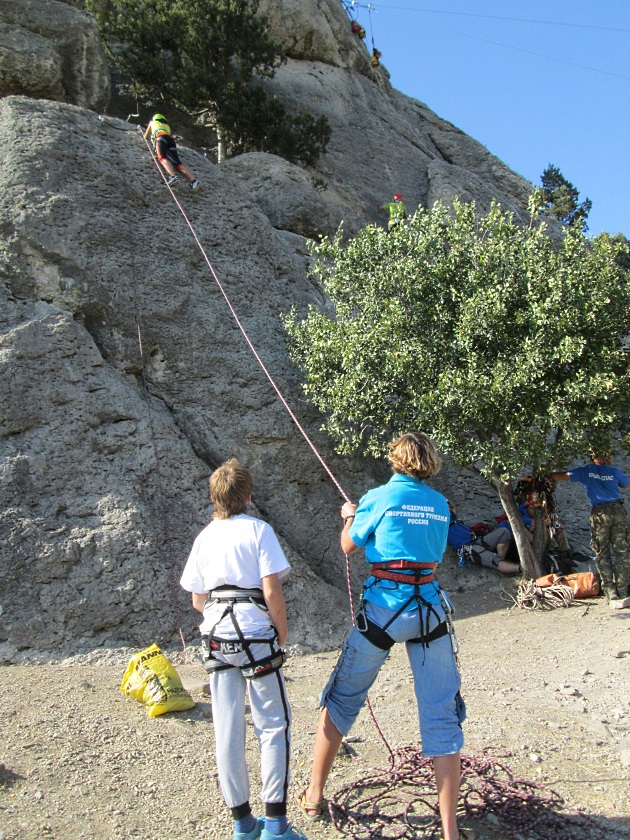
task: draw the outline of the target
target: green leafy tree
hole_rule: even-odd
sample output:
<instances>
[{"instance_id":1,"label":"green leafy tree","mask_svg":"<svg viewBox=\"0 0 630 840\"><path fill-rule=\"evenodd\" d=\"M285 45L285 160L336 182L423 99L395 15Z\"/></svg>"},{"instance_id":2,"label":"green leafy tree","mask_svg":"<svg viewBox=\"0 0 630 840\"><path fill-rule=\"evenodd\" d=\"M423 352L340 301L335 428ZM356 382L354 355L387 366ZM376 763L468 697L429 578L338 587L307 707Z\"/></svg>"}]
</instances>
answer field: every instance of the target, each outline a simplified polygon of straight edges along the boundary
<instances>
[{"instance_id":1,"label":"green leafy tree","mask_svg":"<svg viewBox=\"0 0 630 840\"><path fill-rule=\"evenodd\" d=\"M620 233L612 234L603 231L599 236L594 238L594 241L601 240L610 240L617 248L617 261L621 268L627 272L630 271L630 242L624 234Z\"/></svg>"},{"instance_id":2,"label":"green leafy tree","mask_svg":"<svg viewBox=\"0 0 630 840\"><path fill-rule=\"evenodd\" d=\"M544 224L534 224L542 198L535 194L531 202L532 224L522 228L496 204L484 218L477 215L473 204L422 210L389 234L371 225L345 244L339 233L315 246L312 273L328 294L331 303L321 309L313 305L302 320L293 311L285 320L291 356L304 373L306 397L326 415L325 426L342 454L358 450L379 456L392 435L412 428L425 430L461 466L471 467L496 489L514 532L524 570L532 578L542 573L540 550L534 554L516 506L511 482L525 471L544 472L582 455L595 437L610 440L612 432L628 418L630 374L626 337L630 332L630 286L616 259L623 245L606 238L590 243L577 228L568 228L559 247L546 236Z\"/></svg>"},{"instance_id":3,"label":"green leafy tree","mask_svg":"<svg viewBox=\"0 0 630 840\"><path fill-rule=\"evenodd\" d=\"M574 185L565 178L558 167L549 164L541 176L541 181L546 211L553 217L567 225L576 227L585 232L589 229L586 220L592 207L592 201L588 198L579 204L579 192Z\"/></svg>"},{"instance_id":4,"label":"green leafy tree","mask_svg":"<svg viewBox=\"0 0 630 840\"><path fill-rule=\"evenodd\" d=\"M167 101L190 113L206 112L219 133L238 151L262 150L282 154L290 160L312 163L324 152L330 136L330 127L325 117L316 118L309 114L290 115L279 100L268 98L260 87L252 86L252 80L272 77L282 60L280 48L270 37L266 18L257 14L258 0L87 0L86 7L95 14L110 57L131 81L137 94L150 101Z\"/></svg>"}]
</instances>

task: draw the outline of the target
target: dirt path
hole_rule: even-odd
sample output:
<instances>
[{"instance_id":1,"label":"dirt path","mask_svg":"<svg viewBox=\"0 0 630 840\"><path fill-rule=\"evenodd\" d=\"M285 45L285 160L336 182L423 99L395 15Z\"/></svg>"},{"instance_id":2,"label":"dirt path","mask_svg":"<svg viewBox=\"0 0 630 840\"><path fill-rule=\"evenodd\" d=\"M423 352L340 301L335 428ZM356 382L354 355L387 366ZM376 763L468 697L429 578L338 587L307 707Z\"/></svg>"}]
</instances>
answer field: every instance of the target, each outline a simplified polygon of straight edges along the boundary
<instances>
[{"instance_id":1,"label":"dirt path","mask_svg":"<svg viewBox=\"0 0 630 840\"><path fill-rule=\"evenodd\" d=\"M210 698L202 692L205 674L201 667L182 664L181 653L169 654L198 702L193 710L150 720L142 706L117 691L125 665L133 651L98 651L57 664L3 667L0 688L0 840L31 838L141 838L151 840L231 837L231 822L221 799L216 778ZM553 787L570 807L598 817L577 835L571 828L554 833L554 838L630 838L630 610L612 613L601 598L544 614L507 611L500 587L493 582L490 589L453 595L458 608L457 628L461 646L462 692L467 703L466 753L491 747L515 775ZM293 712L293 790L307 777L317 715L317 699L337 656L333 653L292 658L285 667ZM417 742L417 723L412 688L403 648L395 648L371 694L375 714L392 748ZM354 728L346 755L335 762L329 792L388 763L386 751L366 711ZM480 839L552 837L553 835L503 828L494 815L470 823ZM292 805L289 816L314 840L341 837L329 821L310 825ZM252 734L248 742L252 779L252 803L257 803L256 744Z\"/></svg>"}]
</instances>

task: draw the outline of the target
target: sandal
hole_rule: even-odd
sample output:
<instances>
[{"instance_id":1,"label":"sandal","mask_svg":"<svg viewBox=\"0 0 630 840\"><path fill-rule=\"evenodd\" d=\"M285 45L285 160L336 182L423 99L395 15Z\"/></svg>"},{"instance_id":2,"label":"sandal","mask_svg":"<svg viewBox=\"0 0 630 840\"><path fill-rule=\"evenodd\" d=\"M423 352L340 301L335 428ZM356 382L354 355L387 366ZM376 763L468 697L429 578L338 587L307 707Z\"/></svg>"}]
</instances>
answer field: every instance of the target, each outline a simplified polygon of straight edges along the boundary
<instances>
[{"instance_id":1,"label":"sandal","mask_svg":"<svg viewBox=\"0 0 630 840\"><path fill-rule=\"evenodd\" d=\"M323 819L325 815L325 801L323 798L319 803L314 803L307 800L306 795L306 788L296 794L294 798L296 803L299 808L309 821L314 822Z\"/></svg>"}]
</instances>

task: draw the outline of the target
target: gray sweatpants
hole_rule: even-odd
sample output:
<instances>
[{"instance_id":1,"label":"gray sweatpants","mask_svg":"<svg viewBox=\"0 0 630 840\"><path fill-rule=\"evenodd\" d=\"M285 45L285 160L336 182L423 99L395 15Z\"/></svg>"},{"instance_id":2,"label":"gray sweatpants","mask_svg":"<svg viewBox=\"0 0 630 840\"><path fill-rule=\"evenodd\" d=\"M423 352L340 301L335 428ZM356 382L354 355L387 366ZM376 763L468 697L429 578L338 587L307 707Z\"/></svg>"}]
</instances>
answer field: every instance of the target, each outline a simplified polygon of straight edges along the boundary
<instances>
[{"instance_id":1,"label":"gray sweatpants","mask_svg":"<svg viewBox=\"0 0 630 840\"><path fill-rule=\"evenodd\" d=\"M286 803L288 793L291 713L286 691L282 669L255 679L244 679L239 666L210 674L210 684L216 745L216 757L220 786L227 806L231 809L247 802L250 796L250 784L245 752L246 739L245 694L248 693L254 729L259 743L262 781L261 799L263 803ZM245 653L223 655L217 653L217 658L234 665L249 664ZM250 650L257 660L270 655L270 645L264 644L252 644Z\"/></svg>"}]
</instances>

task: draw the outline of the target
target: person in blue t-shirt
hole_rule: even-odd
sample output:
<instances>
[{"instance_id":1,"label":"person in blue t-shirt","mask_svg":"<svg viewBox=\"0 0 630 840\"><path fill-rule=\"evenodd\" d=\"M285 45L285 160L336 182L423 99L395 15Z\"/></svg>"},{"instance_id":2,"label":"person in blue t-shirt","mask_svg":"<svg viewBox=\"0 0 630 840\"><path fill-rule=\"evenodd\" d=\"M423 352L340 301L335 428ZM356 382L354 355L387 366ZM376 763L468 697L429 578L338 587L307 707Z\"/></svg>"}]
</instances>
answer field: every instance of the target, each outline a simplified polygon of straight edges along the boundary
<instances>
[{"instance_id":1,"label":"person in blue t-shirt","mask_svg":"<svg viewBox=\"0 0 630 840\"><path fill-rule=\"evenodd\" d=\"M343 738L347 735L366 700L366 696L395 642L405 642L412 673L419 715L423 754L433 758L444 840L457 840L471 835L457 827L456 811L460 781L460 753L463 743L462 723L466 716L455 652L456 644L451 622L452 604L432 576L445 551L450 516L447 500L424 482L439 471L441 462L434 444L426 435L413 431L391 442L389 458L394 474L387 483L367 492L358 505L347 501L340 510L344 521L340 545L347 555L364 548L366 562L372 565L356 620L329 681L320 698L321 712L317 729L310 785L295 798L300 808L311 821L324 815L324 787Z\"/></svg>"},{"instance_id":2,"label":"person in blue t-shirt","mask_svg":"<svg viewBox=\"0 0 630 840\"><path fill-rule=\"evenodd\" d=\"M582 466L572 470L551 473L547 478L558 481L567 480L584 484L591 506L590 524L591 528L591 546L596 556L596 564L603 588L612 609L630 608L630 535L627 516L620 490L628 485L629 478L618 468L613 466L607 453L591 453L592 464Z\"/></svg>"}]
</instances>

